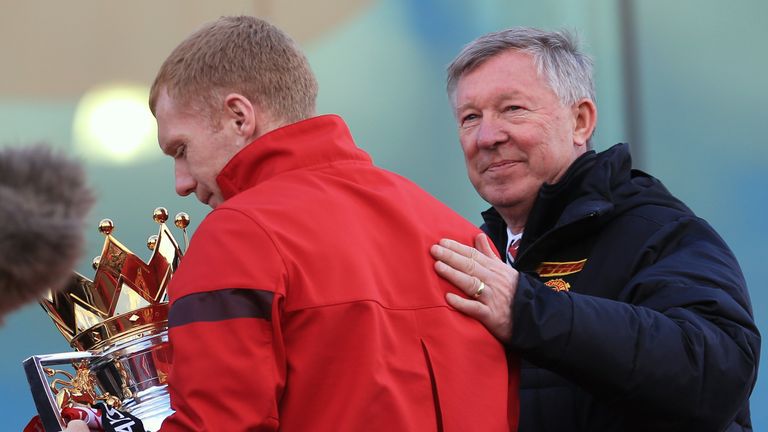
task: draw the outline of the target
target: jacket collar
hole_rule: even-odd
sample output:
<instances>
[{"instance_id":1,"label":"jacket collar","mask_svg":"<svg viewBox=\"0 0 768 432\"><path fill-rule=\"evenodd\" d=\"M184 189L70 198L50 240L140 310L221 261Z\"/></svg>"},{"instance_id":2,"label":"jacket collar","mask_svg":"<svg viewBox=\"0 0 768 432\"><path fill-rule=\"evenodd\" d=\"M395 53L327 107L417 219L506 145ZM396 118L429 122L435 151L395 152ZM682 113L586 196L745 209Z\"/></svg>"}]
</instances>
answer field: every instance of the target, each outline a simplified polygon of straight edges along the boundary
<instances>
[{"instance_id":1,"label":"jacket collar","mask_svg":"<svg viewBox=\"0 0 768 432\"><path fill-rule=\"evenodd\" d=\"M323 115L290 124L274 130L258 138L246 146L231 159L217 177L217 182L225 200L270 178L285 172L313 166L325 165L344 160L352 160L371 164L371 157L355 145L349 130L344 121L338 115Z\"/></svg>"},{"instance_id":2,"label":"jacket collar","mask_svg":"<svg viewBox=\"0 0 768 432\"><path fill-rule=\"evenodd\" d=\"M589 151L576 159L569 167L561 179L556 184L543 184L539 190L536 201L526 224L525 230L528 231L533 219L530 217L537 213L537 209L543 205L552 203L564 206L572 200L564 200L566 194L578 184L588 170L592 167L597 156L594 151ZM506 231L506 224L498 211L492 207L481 213L486 224L495 232L502 230ZM563 208L558 211L554 212L559 217L562 212Z\"/></svg>"},{"instance_id":3,"label":"jacket collar","mask_svg":"<svg viewBox=\"0 0 768 432\"><path fill-rule=\"evenodd\" d=\"M523 240L520 247L521 251L550 229L569 224L591 215L605 215L613 210L611 191L614 184L629 178L631 159L627 144L618 144L599 154L592 151L587 152L576 159L557 183L542 185L525 227ZM506 224L496 209L492 207L482 213L485 224L481 227L494 241L495 246L501 250L506 249Z\"/></svg>"},{"instance_id":4,"label":"jacket collar","mask_svg":"<svg viewBox=\"0 0 768 432\"><path fill-rule=\"evenodd\" d=\"M506 253L501 253L506 249L507 239L506 223L496 209L492 207L481 213L484 223L480 228L489 236L500 255L501 259L505 262L507 262Z\"/></svg>"}]
</instances>

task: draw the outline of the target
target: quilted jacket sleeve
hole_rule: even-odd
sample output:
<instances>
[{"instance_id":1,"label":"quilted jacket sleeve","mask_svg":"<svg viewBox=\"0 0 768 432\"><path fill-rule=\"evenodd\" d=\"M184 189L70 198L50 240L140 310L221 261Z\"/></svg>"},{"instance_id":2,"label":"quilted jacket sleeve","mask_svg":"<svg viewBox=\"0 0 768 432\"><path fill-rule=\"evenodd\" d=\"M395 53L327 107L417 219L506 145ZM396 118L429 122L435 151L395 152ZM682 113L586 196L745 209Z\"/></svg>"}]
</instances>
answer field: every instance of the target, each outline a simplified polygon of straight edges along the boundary
<instances>
[{"instance_id":1,"label":"quilted jacket sleeve","mask_svg":"<svg viewBox=\"0 0 768 432\"><path fill-rule=\"evenodd\" d=\"M733 417L754 385L759 355L760 337L753 319L745 282L733 254L708 224L695 217L685 217L662 227L649 237L640 251L626 286L614 287L622 301L552 290L545 286L533 275L526 274L521 277L514 303L514 332L511 347L522 351L528 359L573 381L594 393L646 412L646 418L655 416L678 419L696 430L722 430Z\"/></svg>"}]
</instances>

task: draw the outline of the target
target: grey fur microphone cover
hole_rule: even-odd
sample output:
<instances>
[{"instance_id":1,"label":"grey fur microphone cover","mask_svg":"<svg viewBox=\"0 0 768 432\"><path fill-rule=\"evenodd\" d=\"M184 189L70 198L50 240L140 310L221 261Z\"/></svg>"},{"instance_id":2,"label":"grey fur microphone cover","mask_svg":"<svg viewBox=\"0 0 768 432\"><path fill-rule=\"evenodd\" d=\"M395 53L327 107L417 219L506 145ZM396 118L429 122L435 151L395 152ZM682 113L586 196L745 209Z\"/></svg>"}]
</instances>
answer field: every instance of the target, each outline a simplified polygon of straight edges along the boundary
<instances>
[{"instance_id":1,"label":"grey fur microphone cover","mask_svg":"<svg viewBox=\"0 0 768 432\"><path fill-rule=\"evenodd\" d=\"M58 289L68 280L82 250L84 241L84 220L94 201L94 194L87 185L84 172L80 164L53 151L48 146L39 145L31 147L0 149L0 323L6 313L40 297L50 289Z\"/></svg>"}]
</instances>

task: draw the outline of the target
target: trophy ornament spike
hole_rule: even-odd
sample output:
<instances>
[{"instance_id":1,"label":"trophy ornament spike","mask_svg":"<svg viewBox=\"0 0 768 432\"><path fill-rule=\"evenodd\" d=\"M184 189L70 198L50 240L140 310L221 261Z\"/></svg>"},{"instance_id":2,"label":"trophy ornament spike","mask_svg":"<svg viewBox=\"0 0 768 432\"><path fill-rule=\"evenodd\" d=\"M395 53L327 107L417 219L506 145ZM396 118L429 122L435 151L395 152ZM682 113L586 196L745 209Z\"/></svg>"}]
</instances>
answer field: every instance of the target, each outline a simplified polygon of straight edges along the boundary
<instances>
[{"instance_id":1,"label":"trophy ornament spike","mask_svg":"<svg viewBox=\"0 0 768 432\"><path fill-rule=\"evenodd\" d=\"M99 232L106 236L109 236L114 231L115 227L114 223L111 219L105 218L100 221L99 224L98 228Z\"/></svg>"},{"instance_id":2,"label":"trophy ornament spike","mask_svg":"<svg viewBox=\"0 0 768 432\"><path fill-rule=\"evenodd\" d=\"M154 251L156 247L158 240L158 236L156 235L152 235L148 237L147 242L147 248L150 250Z\"/></svg>"},{"instance_id":3,"label":"trophy ornament spike","mask_svg":"<svg viewBox=\"0 0 768 432\"><path fill-rule=\"evenodd\" d=\"M188 214L184 212L179 212L175 217L174 224L175 222L175 226L181 229L186 229L188 226L190 222L190 218Z\"/></svg>"},{"instance_id":4,"label":"trophy ornament spike","mask_svg":"<svg viewBox=\"0 0 768 432\"><path fill-rule=\"evenodd\" d=\"M156 223L161 224L165 223L168 219L169 215L168 210L164 207L158 207L154 210L153 215L153 219Z\"/></svg>"},{"instance_id":5,"label":"trophy ornament spike","mask_svg":"<svg viewBox=\"0 0 768 432\"><path fill-rule=\"evenodd\" d=\"M141 419L147 430L156 430L164 418L172 412L165 379L169 371L170 355L167 348L168 334L168 302L167 287L183 256L182 250L165 223L168 219L168 209L159 206L153 213L153 220L160 225L158 232L147 240L147 247L153 251L148 262L137 256L114 237L115 224L109 219L100 220L98 229L105 237L101 254L91 262L96 274L92 280L76 272L63 290L51 293L39 302L56 327L77 352L32 356L24 362L31 389L39 388L43 383L47 395L44 401L34 401L39 411L58 413L66 401L106 400ZM66 374L50 377L34 371L41 365L67 364L74 367L73 358L88 358L70 379ZM186 228L189 223L189 216L182 212L175 217L174 224L182 230L187 244ZM49 388L51 379L57 383Z\"/></svg>"},{"instance_id":6,"label":"trophy ornament spike","mask_svg":"<svg viewBox=\"0 0 768 432\"><path fill-rule=\"evenodd\" d=\"M179 212L175 217L174 222L175 226L182 230L184 239L185 247L185 251L187 250L189 242L186 228L187 228L190 222L190 217L187 213L183 212Z\"/></svg>"},{"instance_id":7,"label":"trophy ornament spike","mask_svg":"<svg viewBox=\"0 0 768 432\"><path fill-rule=\"evenodd\" d=\"M156 328L158 321L167 326L167 286L183 254L165 223L168 217L168 210L160 207L154 211L153 219L161 225L158 234L147 240L147 246L154 251L148 262L137 256L114 237L115 223L109 219L100 220L98 230L106 236L100 257L93 258L92 266L97 271L93 280L76 273L70 283L63 290L40 302L72 347L78 350L99 350L122 340L147 335L146 328ZM135 315L141 318L128 321L130 317Z\"/></svg>"}]
</instances>

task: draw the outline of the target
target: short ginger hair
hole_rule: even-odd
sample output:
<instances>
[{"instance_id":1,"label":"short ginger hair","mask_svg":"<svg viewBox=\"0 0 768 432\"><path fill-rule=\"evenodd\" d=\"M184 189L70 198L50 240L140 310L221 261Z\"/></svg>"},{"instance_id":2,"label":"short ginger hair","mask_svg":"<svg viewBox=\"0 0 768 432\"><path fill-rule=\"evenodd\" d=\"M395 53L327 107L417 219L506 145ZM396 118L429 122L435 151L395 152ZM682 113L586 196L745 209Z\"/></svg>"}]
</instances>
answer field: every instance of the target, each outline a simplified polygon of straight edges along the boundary
<instances>
[{"instance_id":1,"label":"short ginger hair","mask_svg":"<svg viewBox=\"0 0 768 432\"><path fill-rule=\"evenodd\" d=\"M318 88L316 79L305 56L294 41L281 30L265 21L251 16L230 16L221 18L206 25L189 36L172 51L159 70L150 91L149 105L154 114L159 93L165 89L170 97L180 103L190 104L192 108L214 112L215 107L228 93L235 92L243 95L260 108L269 112L274 119L288 123L299 121L314 116Z\"/></svg>"}]
</instances>

